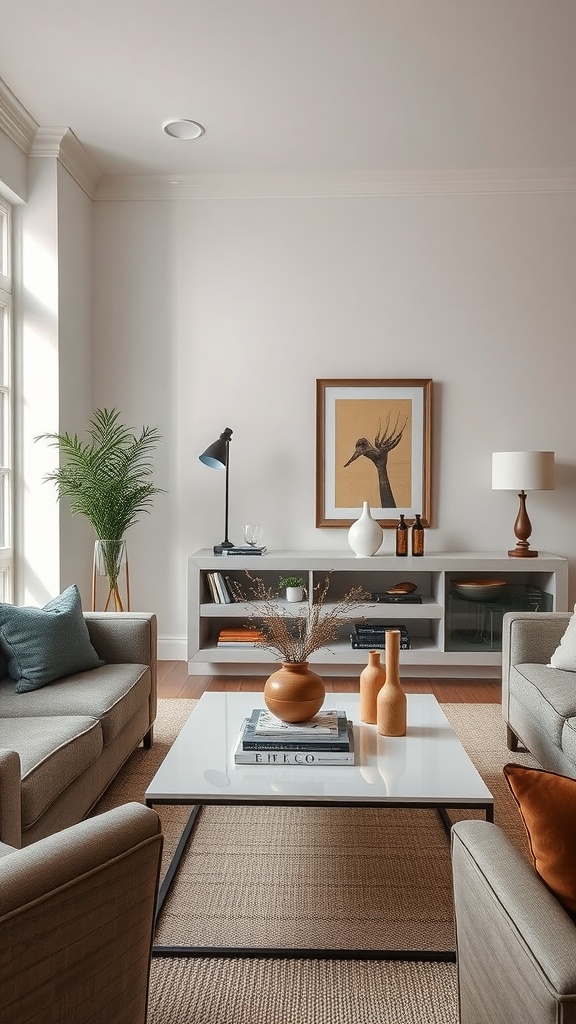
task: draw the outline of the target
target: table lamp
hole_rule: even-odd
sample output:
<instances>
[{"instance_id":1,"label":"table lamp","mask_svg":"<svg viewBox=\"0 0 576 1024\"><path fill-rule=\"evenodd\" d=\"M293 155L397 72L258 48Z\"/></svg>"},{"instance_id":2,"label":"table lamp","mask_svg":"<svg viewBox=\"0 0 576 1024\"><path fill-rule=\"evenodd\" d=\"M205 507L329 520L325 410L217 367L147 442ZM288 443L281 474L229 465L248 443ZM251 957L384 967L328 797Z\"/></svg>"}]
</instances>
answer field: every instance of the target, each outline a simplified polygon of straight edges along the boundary
<instances>
[{"instance_id":1,"label":"table lamp","mask_svg":"<svg viewBox=\"0 0 576 1024\"><path fill-rule=\"evenodd\" d=\"M229 481L229 445L233 430L227 427L220 435L218 439L214 442L199 456L199 460L205 465L214 469L225 469L226 473L225 482L225 518L224 539L222 543L213 547L214 554L222 554L223 550L234 547L233 543L228 538Z\"/></svg>"},{"instance_id":2,"label":"table lamp","mask_svg":"<svg viewBox=\"0 0 576 1024\"><path fill-rule=\"evenodd\" d=\"M514 530L517 541L516 547L508 552L509 557L537 557L539 552L530 549L528 540L533 530L526 509L526 490L545 490L554 489L555 452L549 451L529 451L527 452L496 452L492 454L492 489L509 489L517 491L520 502L518 514L514 526Z\"/></svg>"}]
</instances>

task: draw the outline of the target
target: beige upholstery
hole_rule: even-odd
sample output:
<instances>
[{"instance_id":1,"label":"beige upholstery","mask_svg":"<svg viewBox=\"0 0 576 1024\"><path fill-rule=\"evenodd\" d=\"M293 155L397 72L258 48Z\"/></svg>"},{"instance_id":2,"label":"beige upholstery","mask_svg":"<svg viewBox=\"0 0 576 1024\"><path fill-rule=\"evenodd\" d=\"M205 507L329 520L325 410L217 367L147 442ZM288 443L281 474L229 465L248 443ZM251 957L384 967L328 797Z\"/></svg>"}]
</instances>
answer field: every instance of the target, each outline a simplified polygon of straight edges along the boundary
<instances>
[{"instance_id":1,"label":"beige upholstery","mask_svg":"<svg viewBox=\"0 0 576 1024\"><path fill-rule=\"evenodd\" d=\"M158 814L139 804L126 804L12 853L0 847L0 1022L10 1024L145 1024L154 915L162 842Z\"/></svg>"},{"instance_id":2,"label":"beige upholstery","mask_svg":"<svg viewBox=\"0 0 576 1024\"><path fill-rule=\"evenodd\" d=\"M14 681L8 677L0 679L0 841L17 847L25 846L81 820L92 808L140 741L150 745L157 706L157 623L152 613L96 613L84 613L92 643L105 664L92 670L76 673L28 693L16 694Z\"/></svg>"},{"instance_id":3,"label":"beige upholstery","mask_svg":"<svg viewBox=\"0 0 576 1024\"><path fill-rule=\"evenodd\" d=\"M460 1012L460 1024L576 1024L576 925L527 862L497 825L480 821L463 821L452 827L452 855Z\"/></svg>"},{"instance_id":4,"label":"beige upholstery","mask_svg":"<svg viewBox=\"0 0 576 1024\"><path fill-rule=\"evenodd\" d=\"M576 778L576 672L549 668L547 666L571 618L571 613L556 612L511 612L503 615L502 686L502 713L508 728L509 748L515 750L519 739L546 770Z\"/></svg>"}]
</instances>

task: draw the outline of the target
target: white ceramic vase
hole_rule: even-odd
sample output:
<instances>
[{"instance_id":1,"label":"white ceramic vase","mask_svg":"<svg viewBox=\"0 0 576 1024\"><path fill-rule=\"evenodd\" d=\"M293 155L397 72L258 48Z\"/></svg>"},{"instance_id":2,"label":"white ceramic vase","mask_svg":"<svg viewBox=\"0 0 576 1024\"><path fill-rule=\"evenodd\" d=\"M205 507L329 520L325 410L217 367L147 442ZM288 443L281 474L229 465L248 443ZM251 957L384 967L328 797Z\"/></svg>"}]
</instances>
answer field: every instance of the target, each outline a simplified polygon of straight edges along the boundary
<instances>
[{"instance_id":1,"label":"white ceramic vase","mask_svg":"<svg viewBox=\"0 0 576 1024\"><path fill-rule=\"evenodd\" d=\"M375 554L381 546L383 537L383 529L372 517L368 501L364 501L362 514L358 520L349 528L348 539L350 546L358 557L369 557Z\"/></svg>"},{"instance_id":2,"label":"white ceramic vase","mask_svg":"<svg viewBox=\"0 0 576 1024\"><path fill-rule=\"evenodd\" d=\"M303 599L303 589L302 585L297 587L286 587L286 600L292 603L301 602Z\"/></svg>"}]
</instances>

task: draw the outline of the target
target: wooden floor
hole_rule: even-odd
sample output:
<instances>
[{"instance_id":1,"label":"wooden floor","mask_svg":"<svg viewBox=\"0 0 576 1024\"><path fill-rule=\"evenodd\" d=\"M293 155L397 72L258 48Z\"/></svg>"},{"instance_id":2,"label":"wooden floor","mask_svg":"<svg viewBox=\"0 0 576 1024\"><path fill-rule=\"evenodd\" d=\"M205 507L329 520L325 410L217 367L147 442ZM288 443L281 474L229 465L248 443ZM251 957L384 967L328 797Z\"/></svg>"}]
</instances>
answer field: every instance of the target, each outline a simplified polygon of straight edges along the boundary
<instances>
[{"instance_id":1,"label":"wooden floor","mask_svg":"<svg viewBox=\"0 0 576 1024\"><path fill-rule=\"evenodd\" d=\"M158 661L158 697L163 698L198 698L206 691L237 691L262 692L266 676L188 676L186 661ZM486 679L419 678L402 680L406 692L433 693L439 702L450 703L501 703L501 686L499 681ZM323 676L327 692L359 692L359 676L343 677Z\"/></svg>"}]
</instances>

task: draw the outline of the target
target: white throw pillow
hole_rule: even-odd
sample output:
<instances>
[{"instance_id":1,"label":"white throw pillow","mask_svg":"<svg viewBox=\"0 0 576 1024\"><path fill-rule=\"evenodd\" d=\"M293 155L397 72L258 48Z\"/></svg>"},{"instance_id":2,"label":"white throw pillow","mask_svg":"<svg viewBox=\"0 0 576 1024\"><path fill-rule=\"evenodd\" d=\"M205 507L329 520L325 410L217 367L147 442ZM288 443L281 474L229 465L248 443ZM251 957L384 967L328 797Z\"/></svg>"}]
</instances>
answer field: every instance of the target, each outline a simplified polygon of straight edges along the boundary
<instances>
[{"instance_id":1,"label":"white throw pillow","mask_svg":"<svg viewBox=\"0 0 576 1024\"><path fill-rule=\"evenodd\" d=\"M570 619L565 632L561 639L560 644L556 649L550 660L550 667L563 670L576 671L576 606L575 604L574 613Z\"/></svg>"}]
</instances>

